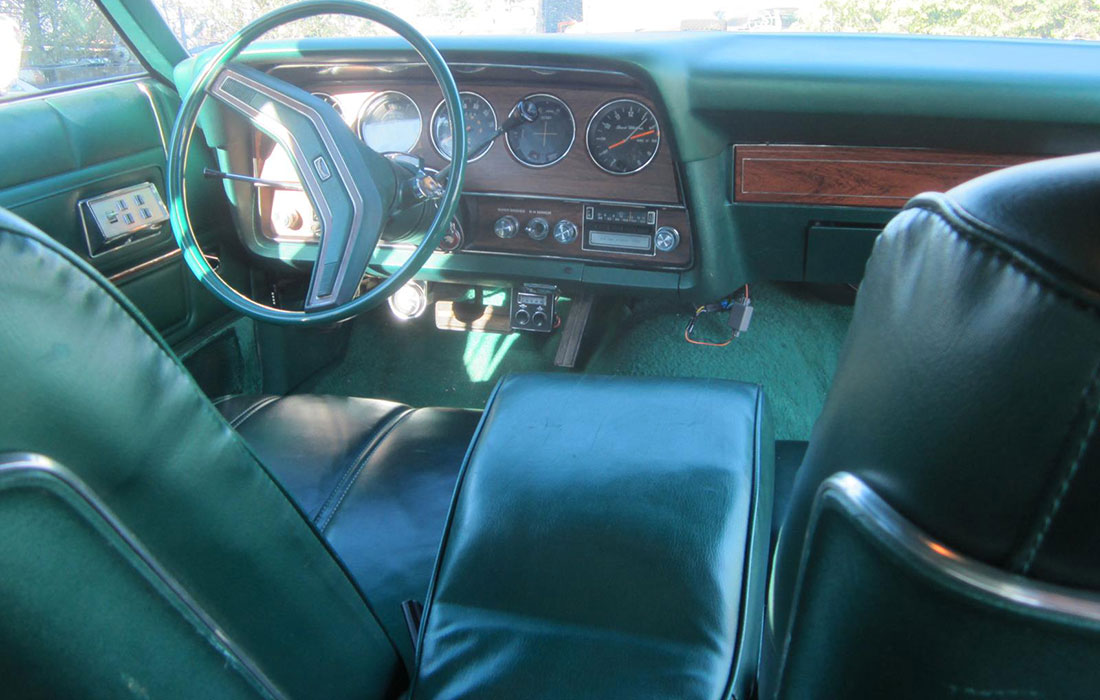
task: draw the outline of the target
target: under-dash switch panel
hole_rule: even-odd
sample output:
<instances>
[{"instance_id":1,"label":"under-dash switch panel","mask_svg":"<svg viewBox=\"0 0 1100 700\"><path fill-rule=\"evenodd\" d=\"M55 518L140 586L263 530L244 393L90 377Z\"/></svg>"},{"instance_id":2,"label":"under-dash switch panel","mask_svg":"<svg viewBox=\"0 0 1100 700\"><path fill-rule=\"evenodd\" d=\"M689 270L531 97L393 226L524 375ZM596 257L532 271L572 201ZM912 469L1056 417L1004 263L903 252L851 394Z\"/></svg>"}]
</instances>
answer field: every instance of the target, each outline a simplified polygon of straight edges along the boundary
<instances>
[{"instance_id":1,"label":"under-dash switch panel","mask_svg":"<svg viewBox=\"0 0 1100 700\"><path fill-rule=\"evenodd\" d=\"M81 201L80 206L84 222L89 254L95 256L117 247L160 231L169 217L167 209L154 184L148 181L137 185L117 190L92 198Z\"/></svg>"}]
</instances>

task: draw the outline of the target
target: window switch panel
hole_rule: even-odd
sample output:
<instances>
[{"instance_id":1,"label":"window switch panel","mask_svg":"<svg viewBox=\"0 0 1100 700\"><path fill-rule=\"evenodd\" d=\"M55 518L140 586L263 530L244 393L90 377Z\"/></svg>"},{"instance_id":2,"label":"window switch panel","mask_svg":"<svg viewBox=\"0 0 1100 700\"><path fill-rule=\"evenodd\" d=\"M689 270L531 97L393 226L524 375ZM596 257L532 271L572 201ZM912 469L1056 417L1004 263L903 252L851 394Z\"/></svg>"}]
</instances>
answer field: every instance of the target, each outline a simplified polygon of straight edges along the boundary
<instances>
[{"instance_id":1,"label":"window switch panel","mask_svg":"<svg viewBox=\"0 0 1100 700\"><path fill-rule=\"evenodd\" d=\"M168 218L168 210L152 182L145 182L141 184L106 193L80 202L81 211L89 253L93 257L130 242L160 232Z\"/></svg>"}]
</instances>

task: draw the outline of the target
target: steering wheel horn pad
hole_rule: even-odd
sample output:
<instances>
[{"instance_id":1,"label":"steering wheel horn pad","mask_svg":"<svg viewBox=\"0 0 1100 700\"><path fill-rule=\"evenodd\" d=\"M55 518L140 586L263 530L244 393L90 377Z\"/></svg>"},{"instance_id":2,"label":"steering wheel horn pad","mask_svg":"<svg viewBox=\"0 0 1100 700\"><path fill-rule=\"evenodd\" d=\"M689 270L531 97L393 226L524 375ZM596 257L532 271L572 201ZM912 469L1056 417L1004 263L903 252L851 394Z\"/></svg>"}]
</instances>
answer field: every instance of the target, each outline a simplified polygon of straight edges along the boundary
<instances>
[{"instance_id":1,"label":"steering wheel horn pad","mask_svg":"<svg viewBox=\"0 0 1100 700\"><path fill-rule=\"evenodd\" d=\"M452 113L463 119L457 85L441 56L426 38L398 17L380 8L353 0L306 1L275 10L247 25L224 44L214 58L209 61L184 98L173 130L168 157L168 190L172 230L190 269L211 292L235 309L256 319L286 324L328 323L353 316L382 302L416 273L443 237L456 210L464 176L465 158L457 161L424 239L398 271L357 298L356 294L384 228L397 203L400 184L396 170L385 157L364 145L333 110L307 91L233 59L255 38L282 24L318 14L347 14L374 20L403 36L427 63L436 78ZM320 222L322 233L302 312L268 307L234 290L219 277L206 260L191 229L183 196L184 160L198 116L207 95L245 118L287 151ZM465 128L458 128L453 149L462 155L467 151Z\"/></svg>"}]
</instances>

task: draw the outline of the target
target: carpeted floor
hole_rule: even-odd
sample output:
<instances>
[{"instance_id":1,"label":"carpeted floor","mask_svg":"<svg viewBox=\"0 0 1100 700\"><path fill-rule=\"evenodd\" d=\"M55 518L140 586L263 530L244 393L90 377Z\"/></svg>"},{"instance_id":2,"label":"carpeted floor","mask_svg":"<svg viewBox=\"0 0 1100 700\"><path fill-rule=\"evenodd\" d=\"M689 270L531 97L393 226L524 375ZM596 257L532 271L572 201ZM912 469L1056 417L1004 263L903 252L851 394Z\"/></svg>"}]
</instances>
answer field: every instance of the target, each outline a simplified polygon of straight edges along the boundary
<instances>
[{"instance_id":1,"label":"carpeted floor","mask_svg":"<svg viewBox=\"0 0 1100 700\"><path fill-rule=\"evenodd\" d=\"M761 283L752 287L754 314L750 330L724 349L689 345L682 336L691 309L646 301L631 307L605 303L589 327L580 369L592 373L628 375L725 378L763 384L772 408L777 439L807 440L835 369L838 353L851 317L851 306L826 301L804 286ZM429 314L412 322L396 322L385 308L365 316L355 323L345 360L307 381L298 391L390 398L414 405L482 407L498 378L510 372L563 371L552 366L559 335L461 333L436 330ZM698 331L712 338L722 338L724 317L706 316Z\"/></svg>"}]
</instances>

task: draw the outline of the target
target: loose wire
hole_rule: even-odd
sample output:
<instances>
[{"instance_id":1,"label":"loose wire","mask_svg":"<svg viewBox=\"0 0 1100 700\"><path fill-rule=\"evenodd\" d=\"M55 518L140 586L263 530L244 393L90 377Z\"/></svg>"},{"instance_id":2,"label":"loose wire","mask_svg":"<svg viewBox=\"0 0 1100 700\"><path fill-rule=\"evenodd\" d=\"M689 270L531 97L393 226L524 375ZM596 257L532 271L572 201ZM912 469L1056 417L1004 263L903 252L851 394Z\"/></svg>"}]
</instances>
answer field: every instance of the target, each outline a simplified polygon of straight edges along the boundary
<instances>
[{"instance_id":1,"label":"loose wire","mask_svg":"<svg viewBox=\"0 0 1100 700\"><path fill-rule=\"evenodd\" d=\"M692 338L692 332L695 328L696 323L702 314L708 312L726 310L734 303L735 297L731 295L713 304L699 306L695 310L684 331L684 339L691 344L710 347L725 347L731 344L737 334L735 330L731 329L730 337L723 342L714 342ZM743 288L743 302L747 304L750 300L749 293L749 285L745 284Z\"/></svg>"}]
</instances>

